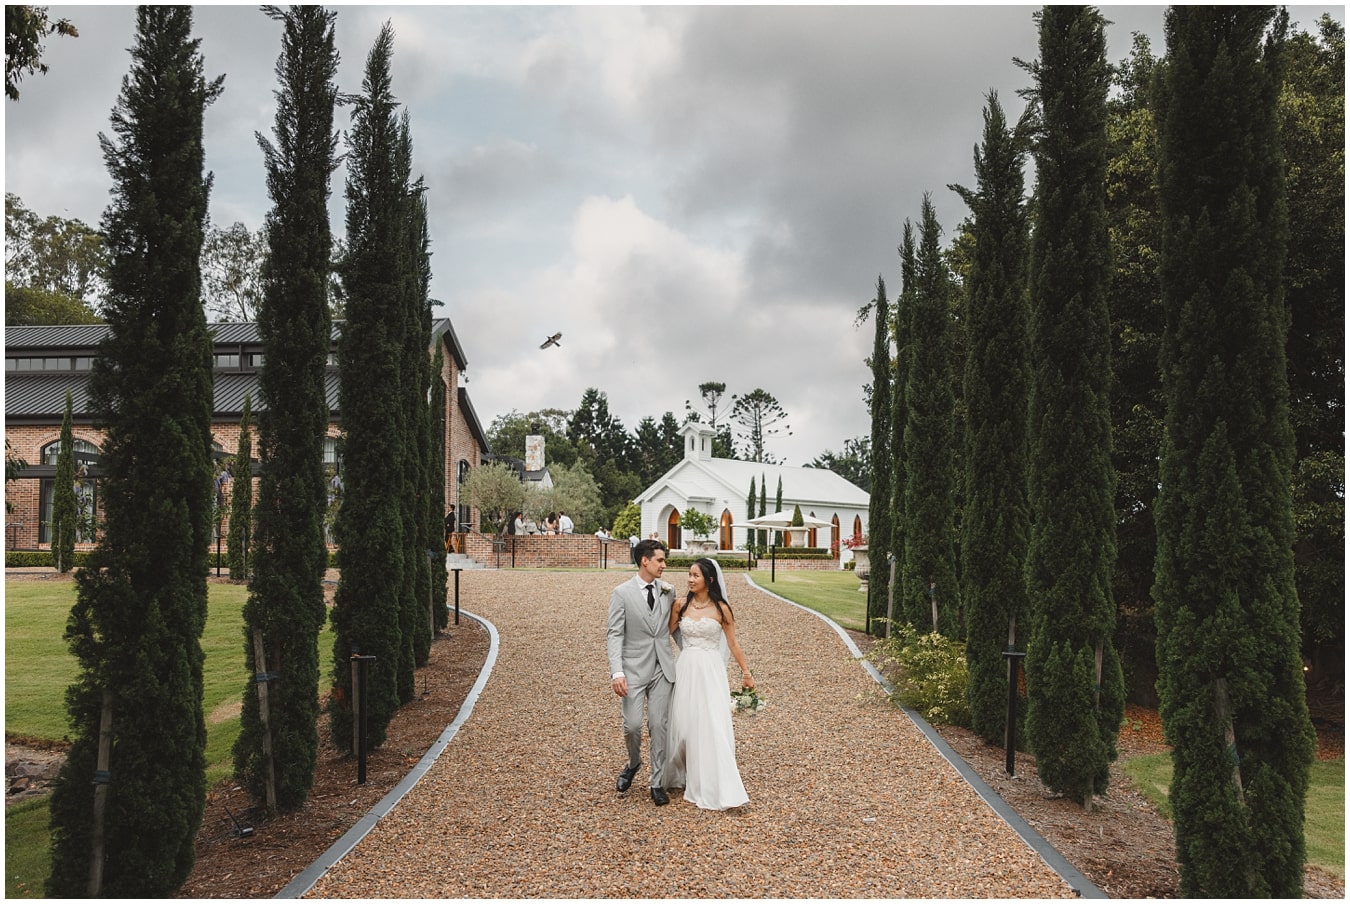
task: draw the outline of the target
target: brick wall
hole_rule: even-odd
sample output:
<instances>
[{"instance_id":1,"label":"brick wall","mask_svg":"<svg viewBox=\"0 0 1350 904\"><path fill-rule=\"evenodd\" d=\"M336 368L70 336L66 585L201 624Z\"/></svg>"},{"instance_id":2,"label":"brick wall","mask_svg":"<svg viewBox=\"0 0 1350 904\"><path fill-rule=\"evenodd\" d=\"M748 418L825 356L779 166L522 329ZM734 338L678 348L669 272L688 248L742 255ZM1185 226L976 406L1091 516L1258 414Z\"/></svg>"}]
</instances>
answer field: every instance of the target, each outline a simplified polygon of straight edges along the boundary
<instances>
[{"instance_id":1,"label":"brick wall","mask_svg":"<svg viewBox=\"0 0 1350 904\"><path fill-rule=\"evenodd\" d=\"M507 546L500 553L501 568L593 568L631 565L631 548L627 540L603 540L590 534L571 534L567 535L537 535L504 538ZM465 553L482 564L495 566L498 562L498 552L493 548L493 536L474 532L465 535Z\"/></svg>"}]
</instances>

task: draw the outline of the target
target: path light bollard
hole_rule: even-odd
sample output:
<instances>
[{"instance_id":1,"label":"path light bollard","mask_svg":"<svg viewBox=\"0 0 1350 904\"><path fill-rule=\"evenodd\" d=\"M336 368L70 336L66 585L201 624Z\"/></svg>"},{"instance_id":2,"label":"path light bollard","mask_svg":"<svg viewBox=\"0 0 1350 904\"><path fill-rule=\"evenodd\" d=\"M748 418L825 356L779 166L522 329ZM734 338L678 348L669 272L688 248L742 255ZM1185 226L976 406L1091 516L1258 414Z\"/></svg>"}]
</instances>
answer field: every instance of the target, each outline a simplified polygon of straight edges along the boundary
<instances>
[{"instance_id":1,"label":"path light bollard","mask_svg":"<svg viewBox=\"0 0 1350 904\"><path fill-rule=\"evenodd\" d=\"M460 574L463 569L462 566L452 566L451 569L454 575L454 591L455 609L454 622L457 627L460 623Z\"/></svg>"},{"instance_id":2,"label":"path light bollard","mask_svg":"<svg viewBox=\"0 0 1350 904\"><path fill-rule=\"evenodd\" d=\"M357 785L364 785L366 781L367 758L368 664L376 660L375 655L360 655L359 648L354 645L351 658L353 690L352 696L354 711L354 727L356 734L356 749L358 760Z\"/></svg>"},{"instance_id":3,"label":"path light bollard","mask_svg":"<svg viewBox=\"0 0 1350 904\"><path fill-rule=\"evenodd\" d=\"M1017 692L1020 660L1026 656L1026 652L1019 652L1012 649L1005 649L1002 654L1008 662L1009 688L1008 703L1005 730L1005 772L1011 776L1015 774L1015 731Z\"/></svg>"}]
</instances>

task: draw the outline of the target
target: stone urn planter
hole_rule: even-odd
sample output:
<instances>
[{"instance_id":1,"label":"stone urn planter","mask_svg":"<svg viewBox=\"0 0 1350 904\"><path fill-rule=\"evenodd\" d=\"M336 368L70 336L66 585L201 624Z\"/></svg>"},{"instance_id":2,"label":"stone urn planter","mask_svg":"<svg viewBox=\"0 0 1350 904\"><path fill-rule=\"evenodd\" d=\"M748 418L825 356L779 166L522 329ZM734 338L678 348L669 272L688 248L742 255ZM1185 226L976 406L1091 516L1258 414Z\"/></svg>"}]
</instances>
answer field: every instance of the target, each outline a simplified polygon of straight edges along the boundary
<instances>
[{"instance_id":1,"label":"stone urn planter","mask_svg":"<svg viewBox=\"0 0 1350 904\"><path fill-rule=\"evenodd\" d=\"M691 555L700 556L709 556L714 555L717 551L718 545L717 541L709 538L697 538L686 541L687 550Z\"/></svg>"},{"instance_id":2,"label":"stone urn planter","mask_svg":"<svg viewBox=\"0 0 1350 904\"><path fill-rule=\"evenodd\" d=\"M855 563L855 575L860 579L860 592L867 592L868 588L868 581L870 573L870 567L868 555L868 549L865 545L851 549Z\"/></svg>"}]
</instances>

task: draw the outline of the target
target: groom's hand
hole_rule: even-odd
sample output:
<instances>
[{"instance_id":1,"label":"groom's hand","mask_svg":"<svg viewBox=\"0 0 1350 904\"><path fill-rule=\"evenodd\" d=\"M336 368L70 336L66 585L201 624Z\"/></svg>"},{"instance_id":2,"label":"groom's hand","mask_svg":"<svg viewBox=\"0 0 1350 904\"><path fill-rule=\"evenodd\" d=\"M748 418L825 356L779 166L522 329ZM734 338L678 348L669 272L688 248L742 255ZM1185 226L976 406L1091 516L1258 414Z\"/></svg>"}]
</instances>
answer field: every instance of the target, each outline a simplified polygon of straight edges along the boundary
<instances>
[{"instance_id":1,"label":"groom's hand","mask_svg":"<svg viewBox=\"0 0 1350 904\"><path fill-rule=\"evenodd\" d=\"M617 696L626 697L628 692L628 688L626 676L620 675L612 679L612 687Z\"/></svg>"}]
</instances>

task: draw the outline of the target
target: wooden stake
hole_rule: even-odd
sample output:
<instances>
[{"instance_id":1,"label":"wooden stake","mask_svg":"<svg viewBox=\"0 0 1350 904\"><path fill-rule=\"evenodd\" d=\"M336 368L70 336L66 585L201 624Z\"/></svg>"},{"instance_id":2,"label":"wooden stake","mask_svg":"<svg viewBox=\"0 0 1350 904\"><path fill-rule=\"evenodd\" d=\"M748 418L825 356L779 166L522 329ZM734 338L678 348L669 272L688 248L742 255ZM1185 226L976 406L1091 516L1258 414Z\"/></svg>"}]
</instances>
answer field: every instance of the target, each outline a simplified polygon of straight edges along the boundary
<instances>
[{"instance_id":1,"label":"wooden stake","mask_svg":"<svg viewBox=\"0 0 1350 904\"><path fill-rule=\"evenodd\" d=\"M252 633L255 659L256 683L259 706L259 714L262 731L262 749L266 764L266 775L265 802L269 812L276 812L276 786L272 739L270 727L269 682L265 676L269 672L262 630L256 627Z\"/></svg>"},{"instance_id":2,"label":"wooden stake","mask_svg":"<svg viewBox=\"0 0 1350 904\"><path fill-rule=\"evenodd\" d=\"M103 695L95 778L90 870L88 892L89 897L100 897L105 854L104 843L104 823L110 779L110 764L112 740L113 696L110 689L104 688Z\"/></svg>"}]
</instances>

